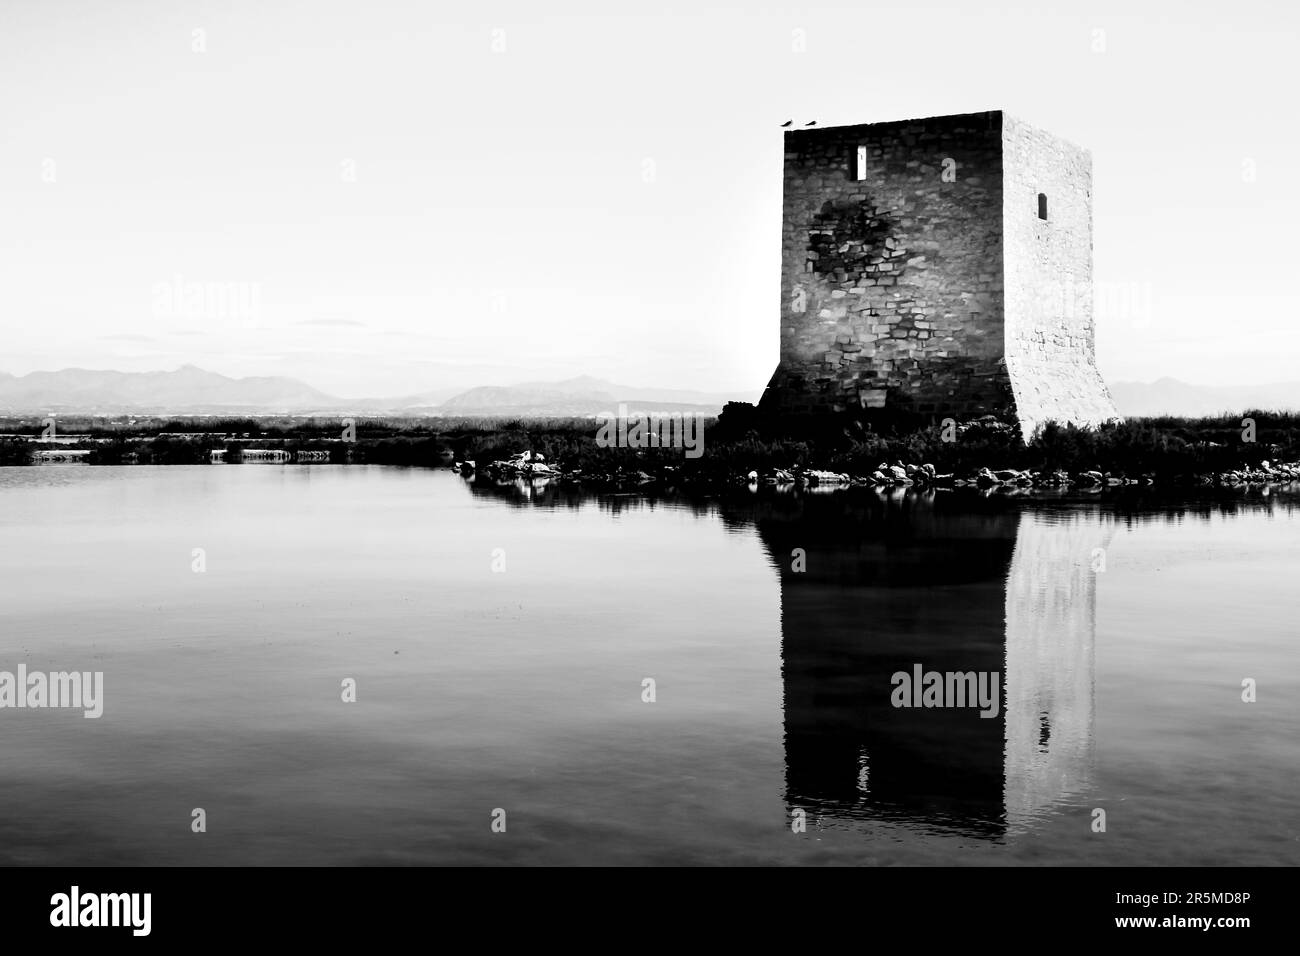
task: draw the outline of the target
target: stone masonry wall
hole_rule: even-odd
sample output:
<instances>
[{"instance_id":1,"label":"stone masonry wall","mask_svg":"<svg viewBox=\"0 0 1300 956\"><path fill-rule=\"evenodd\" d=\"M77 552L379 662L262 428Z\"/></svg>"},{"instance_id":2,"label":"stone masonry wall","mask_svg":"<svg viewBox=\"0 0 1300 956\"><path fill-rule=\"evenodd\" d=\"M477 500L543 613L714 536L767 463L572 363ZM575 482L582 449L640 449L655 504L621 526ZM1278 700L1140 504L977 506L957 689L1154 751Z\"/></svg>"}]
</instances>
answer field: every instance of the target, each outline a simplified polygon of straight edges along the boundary
<instances>
[{"instance_id":1,"label":"stone masonry wall","mask_svg":"<svg viewBox=\"0 0 1300 956\"><path fill-rule=\"evenodd\" d=\"M1091 155L1085 150L1003 114L1004 247L1006 358L1015 398L1016 413L1026 440L1040 425L1053 420L1095 425L1117 416L1115 406L1095 364L1092 300L1092 252ZM1046 197L1047 220L1039 218L1039 193Z\"/></svg>"},{"instance_id":2,"label":"stone masonry wall","mask_svg":"<svg viewBox=\"0 0 1300 956\"><path fill-rule=\"evenodd\" d=\"M781 362L763 398L763 408L786 414L862 407L961 417L1010 413L1013 396L1004 360L1002 245L1003 213L1001 112L992 112L857 126L793 131L786 133L781 301ZM858 147L866 147L866 179L857 180ZM944 159L955 160L955 181L943 181Z\"/></svg>"}]
</instances>

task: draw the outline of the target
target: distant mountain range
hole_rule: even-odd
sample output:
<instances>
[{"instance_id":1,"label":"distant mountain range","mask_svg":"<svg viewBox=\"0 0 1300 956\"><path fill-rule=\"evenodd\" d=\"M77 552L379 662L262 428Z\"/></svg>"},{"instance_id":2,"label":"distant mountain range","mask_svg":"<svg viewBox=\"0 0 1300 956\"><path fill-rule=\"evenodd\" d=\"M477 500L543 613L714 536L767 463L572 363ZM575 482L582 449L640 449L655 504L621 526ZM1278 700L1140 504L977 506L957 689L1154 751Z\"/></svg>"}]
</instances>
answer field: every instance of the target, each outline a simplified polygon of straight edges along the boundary
<instances>
[{"instance_id":1,"label":"distant mountain range","mask_svg":"<svg viewBox=\"0 0 1300 956\"><path fill-rule=\"evenodd\" d=\"M1163 378L1151 383L1118 382L1111 385L1110 390L1120 414L1129 417L1147 417L1163 415L1175 415L1192 417L1211 416L1226 413L1236 414L1250 409L1274 411L1300 411L1300 381L1268 384L1233 386L1207 386L1193 385L1171 378Z\"/></svg>"},{"instance_id":2,"label":"distant mountain range","mask_svg":"<svg viewBox=\"0 0 1300 956\"><path fill-rule=\"evenodd\" d=\"M323 392L293 378L279 376L232 378L188 365L170 372L119 372L74 368L16 376L0 372L0 414L63 414L370 414L517 417L593 416L626 405L631 413L654 411L717 414L727 401L757 402L763 389L734 393L631 387L587 376L556 382L527 382L509 386L481 386L452 395L445 389L388 398L343 399ZM1126 417L1169 415L1199 416L1241 412L1249 408L1300 412L1300 382L1234 386L1197 386L1167 377L1151 383L1117 382L1110 387L1118 409Z\"/></svg>"},{"instance_id":3,"label":"distant mountain range","mask_svg":"<svg viewBox=\"0 0 1300 956\"><path fill-rule=\"evenodd\" d=\"M234 379L187 365L174 371L134 373L70 368L57 371L37 371L18 377L0 372L0 408L11 412L123 410L154 410L167 411L196 408L248 408L278 410L334 404L337 400L297 380L280 377L255 377Z\"/></svg>"},{"instance_id":4,"label":"distant mountain range","mask_svg":"<svg viewBox=\"0 0 1300 956\"><path fill-rule=\"evenodd\" d=\"M341 414L346 413L424 415L535 417L585 416L618 411L618 404L626 404L630 411L676 411L715 414L730 400L756 401L760 392L735 395L685 390L634 388L586 376L559 382L532 382L506 387L484 386L448 396L448 390L385 398L346 399L332 396L295 379L281 376L232 378L188 365L175 370L139 373L80 369L74 368L16 376L0 372L0 412L11 414L56 413L73 414Z\"/></svg>"},{"instance_id":5,"label":"distant mountain range","mask_svg":"<svg viewBox=\"0 0 1300 956\"><path fill-rule=\"evenodd\" d=\"M487 386L474 388L448 399L439 406L438 412L445 415L538 416L554 417L595 415L605 412L618 413L618 404L627 404L629 412L664 411L698 412L715 415L729 401L756 401L762 390L736 395L695 391L630 387L587 376L559 382L534 382L505 387Z\"/></svg>"}]
</instances>

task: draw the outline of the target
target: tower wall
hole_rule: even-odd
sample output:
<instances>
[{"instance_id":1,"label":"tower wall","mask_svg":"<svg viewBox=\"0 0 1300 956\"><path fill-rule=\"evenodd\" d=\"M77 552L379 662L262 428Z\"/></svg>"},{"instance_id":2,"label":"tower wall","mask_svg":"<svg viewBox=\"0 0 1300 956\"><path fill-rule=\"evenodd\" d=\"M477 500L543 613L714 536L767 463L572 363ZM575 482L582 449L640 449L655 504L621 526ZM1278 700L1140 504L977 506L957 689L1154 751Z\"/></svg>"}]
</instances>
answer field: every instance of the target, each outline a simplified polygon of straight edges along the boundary
<instances>
[{"instance_id":1,"label":"tower wall","mask_svg":"<svg viewBox=\"0 0 1300 956\"><path fill-rule=\"evenodd\" d=\"M1001 112L991 112L786 133L785 143L781 302L781 362L762 400L764 409L787 413L821 412L857 407L967 416L1010 413L1012 392L1003 360L1004 340L1002 253L1003 208ZM955 162L955 181L944 181L945 158ZM865 148L865 178L858 180L858 148Z\"/></svg>"},{"instance_id":2,"label":"tower wall","mask_svg":"<svg viewBox=\"0 0 1300 956\"><path fill-rule=\"evenodd\" d=\"M1006 359L1014 394L1017 418L1026 439L1046 420L1095 425L1117 416L1115 406L1095 364L1095 331L1092 289L1092 156L1085 150L1005 114L1003 118L1003 162L1005 313ZM1047 219L1039 218L1039 195L1045 199Z\"/></svg>"}]
</instances>

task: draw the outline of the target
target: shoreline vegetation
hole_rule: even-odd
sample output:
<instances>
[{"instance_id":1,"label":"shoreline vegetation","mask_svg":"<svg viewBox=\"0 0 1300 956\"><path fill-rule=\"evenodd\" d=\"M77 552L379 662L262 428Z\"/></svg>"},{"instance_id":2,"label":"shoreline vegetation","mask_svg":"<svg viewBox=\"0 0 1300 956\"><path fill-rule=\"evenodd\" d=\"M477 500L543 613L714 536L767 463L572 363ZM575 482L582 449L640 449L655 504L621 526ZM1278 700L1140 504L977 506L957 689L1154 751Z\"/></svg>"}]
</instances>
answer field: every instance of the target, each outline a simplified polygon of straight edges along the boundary
<instances>
[{"instance_id":1,"label":"shoreline vegetation","mask_svg":"<svg viewBox=\"0 0 1300 956\"><path fill-rule=\"evenodd\" d=\"M492 480L556 480L598 487L656 485L708 490L750 485L863 486L1103 488L1122 485L1214 487L1300 480L1300 414L1257 411L1203 418L1139 418L1088 429L1050 424L1025 444L1013 424L988 417L971 422L859 419L849 415L798 420L766 418L752 405L730 402L716 419L703 419L698 458L686 455L682 447L620 447L598 440L599 419L393 418L61 417L53 424L39 417L0 417L0 465L27 465L72 460L91 465L186 465L272 461L450 467Z\"/></svg>"}]
</instances>

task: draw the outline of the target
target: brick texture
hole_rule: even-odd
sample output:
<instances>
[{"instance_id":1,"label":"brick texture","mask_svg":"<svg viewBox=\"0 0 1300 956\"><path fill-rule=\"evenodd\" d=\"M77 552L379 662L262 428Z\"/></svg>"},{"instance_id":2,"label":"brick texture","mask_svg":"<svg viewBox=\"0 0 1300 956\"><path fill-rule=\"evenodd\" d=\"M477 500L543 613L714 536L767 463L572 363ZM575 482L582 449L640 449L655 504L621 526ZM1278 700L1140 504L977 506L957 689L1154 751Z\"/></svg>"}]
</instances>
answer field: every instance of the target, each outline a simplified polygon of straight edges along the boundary
<instances>
[{"instance_id":1,"label":"brick texture","mask_svg":"<svg viewBox=\"0 0 1300 956\"><path fill-rule=\"evenodd\" d=\"M1089 154L996 112L790 132L786 133L782 238L781 361L762 400L763 409L788 414L884 409L927 416L1017 416L1025 435L1049 419L1095 423L1114 416L1114 408L1093 362L1091 299L1091 179ZM1037 193L1048 195L1048 221L1038 219Z\"/></svg>"}]
</instances>

